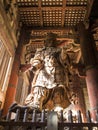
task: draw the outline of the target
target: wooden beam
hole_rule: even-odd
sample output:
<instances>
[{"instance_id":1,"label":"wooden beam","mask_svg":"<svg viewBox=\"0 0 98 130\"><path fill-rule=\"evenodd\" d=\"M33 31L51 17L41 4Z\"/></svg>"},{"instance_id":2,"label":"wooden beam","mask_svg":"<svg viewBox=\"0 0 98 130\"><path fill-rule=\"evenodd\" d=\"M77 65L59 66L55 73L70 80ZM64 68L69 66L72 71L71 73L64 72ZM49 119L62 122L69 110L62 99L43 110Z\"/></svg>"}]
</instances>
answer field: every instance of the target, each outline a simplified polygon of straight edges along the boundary
<instances>
[{"instance_id":1,"label":"wooden beam","mask_svg":"<svg viewBox=\"0 0 98 130\"><path fill-rule=\"evenodd\" d=\"M67 27L69 26L63 27L36 27L32 26L28 26L26 27L28 31L34 31L32 30L37 31L63 31L67 32L71 31L74 27L75 26L71 26Z\"/></svg>"},{"instance_id":2,"label":"wooden beam","mask_svg":"<svg viewBox=\"0 0 98 130\"><path fill-rule=\"evenodd\" d=\"M80 10L86 10L88 8L85 6L68 6L64 7L19 7L19 11L41 11L39 10L45 11L47 11L50 10L48 11L53 10L67 10L71 9Z\"/></svg>"},{"instance_id":3,"label":"wooden beam","mask_svg":"<svg viewBox=\"0 0 98 130\"><path fill-rule=\"evenodd\" d=\"M38 0L38 6L40 10L39 11L40 20L40 24L43 28L43 19L42 12L41 8L43 8L41 6L42 0Z\"/></svg>"},{"instance_id":4,"label":"wooden beam","mask_svg":"<svg viewBox=\"0 0 98 130\"><path fill-rule=\"evenodd\" d=\"M87 9L86 18L85 18L87 21L89 17L91 12L92 6L93 6L94 0L88 0L87 7Z\"/></svg>"},{"instance_id":5,"label":"wooden beam","mask_svg":"<svg viewBox=\"0 0 98 130\"><path fill-rule=\"evenodd\" d=\"M73 34L72 36L71 34L70 37L62 35L63 36L58 36L57 39L58 41L61 40L59 41L64 40L70 41L68 40L72 41L74 38ZM45 36L30 36L30 39L33 41L38 41L39 42L44 40L45 38Z\"/></svg>"},{"instance_id":6,"label":"wooden beam","mask_svg":"<svg viewBox=\"0 0 98 130\"><path fill-rule=\"evenodd\" d=\"M61 26L64 27L65 15L65 10L62 10L62 21ZM66 0L63 0L63 4L62 7L65 8L66 8Z\"/></svg>"}]
</instances>

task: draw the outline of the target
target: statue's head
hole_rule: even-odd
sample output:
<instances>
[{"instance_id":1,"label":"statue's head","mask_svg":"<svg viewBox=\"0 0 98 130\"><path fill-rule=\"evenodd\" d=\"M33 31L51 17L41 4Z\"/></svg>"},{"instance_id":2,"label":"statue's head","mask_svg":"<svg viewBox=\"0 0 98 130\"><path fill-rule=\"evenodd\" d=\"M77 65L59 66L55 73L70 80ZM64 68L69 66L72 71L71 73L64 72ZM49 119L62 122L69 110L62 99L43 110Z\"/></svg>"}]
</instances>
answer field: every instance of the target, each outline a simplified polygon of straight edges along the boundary
<instances>
[{"instance_id":1,"label":"statue's head","mask_svg":"<svg viewBox=\"0 0 98 130\"><path fill-rule=\"evenodd\" d=\"M57 39L57 35L55 33L49 32L51 33L47 33L45 40L45 46L51 47L52 45L52 47L56 46L57 42L56 37Z\"/></svg>"}]
</instances>

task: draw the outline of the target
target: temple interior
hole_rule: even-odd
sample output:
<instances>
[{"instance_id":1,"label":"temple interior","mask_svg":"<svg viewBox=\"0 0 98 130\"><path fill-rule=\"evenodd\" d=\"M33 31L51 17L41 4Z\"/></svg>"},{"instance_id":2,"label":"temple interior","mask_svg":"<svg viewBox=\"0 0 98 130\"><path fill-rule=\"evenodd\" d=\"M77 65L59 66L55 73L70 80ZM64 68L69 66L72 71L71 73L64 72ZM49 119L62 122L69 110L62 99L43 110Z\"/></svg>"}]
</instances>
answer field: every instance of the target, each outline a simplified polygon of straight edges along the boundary
<instances>
[{"instance_id":1,"label":"temple interior","mask_svg":"<svg viewBox=\"0 0 98 130\"><path fill-rule=\"evenodd\" d=\"M96 122L96 128L92 128L92 130L98 130L98 0L0 0L0 109L2 113L2 117L6 117L10 109L16 113L16 109L19 108L24 110L29 108L31 110L37 110L41 112L44 110L47 111L51 111L50 115L51 117L51 113L56 116L53 111L59 112L63 110L63 115L65 119L66 113L71 110L75 114L81 111L83 122L87 122L87 111L91 112L90 113L90 118L91 122ZM56 126L52 127L52 126L48 124L48 130L51 129L55 130L60 129ZM81 130L76 128L68 128L68 130ZM24 128L27 130L31 130L31 128ZM87 130L91 130L89 125ZM51 44L52 42L52 47L47 44ZM74 117L75 122L78 120ZM51 122L50 119L48 119L48 122Z\"/></svg>"}]
</instances>

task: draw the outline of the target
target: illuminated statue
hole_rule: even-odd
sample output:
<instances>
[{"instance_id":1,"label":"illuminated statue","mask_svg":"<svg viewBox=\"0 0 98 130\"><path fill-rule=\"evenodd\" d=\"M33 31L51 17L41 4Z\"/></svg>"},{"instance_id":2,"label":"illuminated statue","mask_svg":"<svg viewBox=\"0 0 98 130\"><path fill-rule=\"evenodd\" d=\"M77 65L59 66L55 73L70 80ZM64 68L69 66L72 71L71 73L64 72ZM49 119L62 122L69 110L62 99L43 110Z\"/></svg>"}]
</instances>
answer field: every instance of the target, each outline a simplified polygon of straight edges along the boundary
<instances>
[{"instance_id":1,"label":"illuminated statue","mask_svg":"<svg viewBox=\"0 0 98 130\"><path fill-rule=\"evenodd\" d=\"M56 105L60 105L61 107L66 108L70 103L67 96L66 84L68 79L67 78L67 74L66 67L67 67L64 63L66 59L66 58L62 57L62 53L61 48L57 48L56 34L50 33L49 33L46 38L45 43L45 47L36 51L35 55L30 61L32 67L31 68L34 74L34 76L32 84L32 88L31 92L28 96L25 101L25 105L32 107L41 109L44 108L49 109L53 109Z\"/></svg>"},{"instance_id":2,"label":"illuminated statue","mask_svg":"<svg viewBox=\"0 0 98 130\"><path fill-rule=\"evenodd\" d=\"M72 74L73 76L75 72L76 74L78 70L73 68L73 64L78 64L81 56L80 49L79 45L76 45L72 43L68 43L67 45L66 41L62 47L62 44L58 44L58 42L56 39L56 34L52 33L48 33L46 38L45 41L45 47L38 49L37 50L33 58L31 58L30 63L31 64L29 70L33 72L34 76L31 87L31 91L30 93L27 97L24 104L26 106L20 106L16 104L12 105L11 109L15 109L15 107L20 107L24 108L28 107L32 109L38 109L40 110L45 109L52 110L58 107L59 106L63 109L68 108L69 105L77 103L77 97L75 93L70 89L70 87L72 83Z\"/></svg>"}]
</instances>

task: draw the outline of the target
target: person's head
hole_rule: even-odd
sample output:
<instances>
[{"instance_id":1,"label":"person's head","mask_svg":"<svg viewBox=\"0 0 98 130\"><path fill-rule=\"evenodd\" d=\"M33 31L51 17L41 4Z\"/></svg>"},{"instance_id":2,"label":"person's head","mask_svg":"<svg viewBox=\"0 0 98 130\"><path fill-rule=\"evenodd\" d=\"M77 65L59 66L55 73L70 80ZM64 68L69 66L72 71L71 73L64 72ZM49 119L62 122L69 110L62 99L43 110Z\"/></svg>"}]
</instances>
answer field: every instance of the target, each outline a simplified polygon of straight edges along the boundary
<instances>
[{"instance_id":1,"label":"person's head","mask_svg":"<svg viewBox=\"0 0 98 130\"><path fill-rule=\"evenodd\" d=\"M49 47L53 47L56 46L57 42L56 37L57 39L57 35L51 32L49 33L47 33L47 35L45 39L45 46Z\"/></svg>"}]
</instances>

